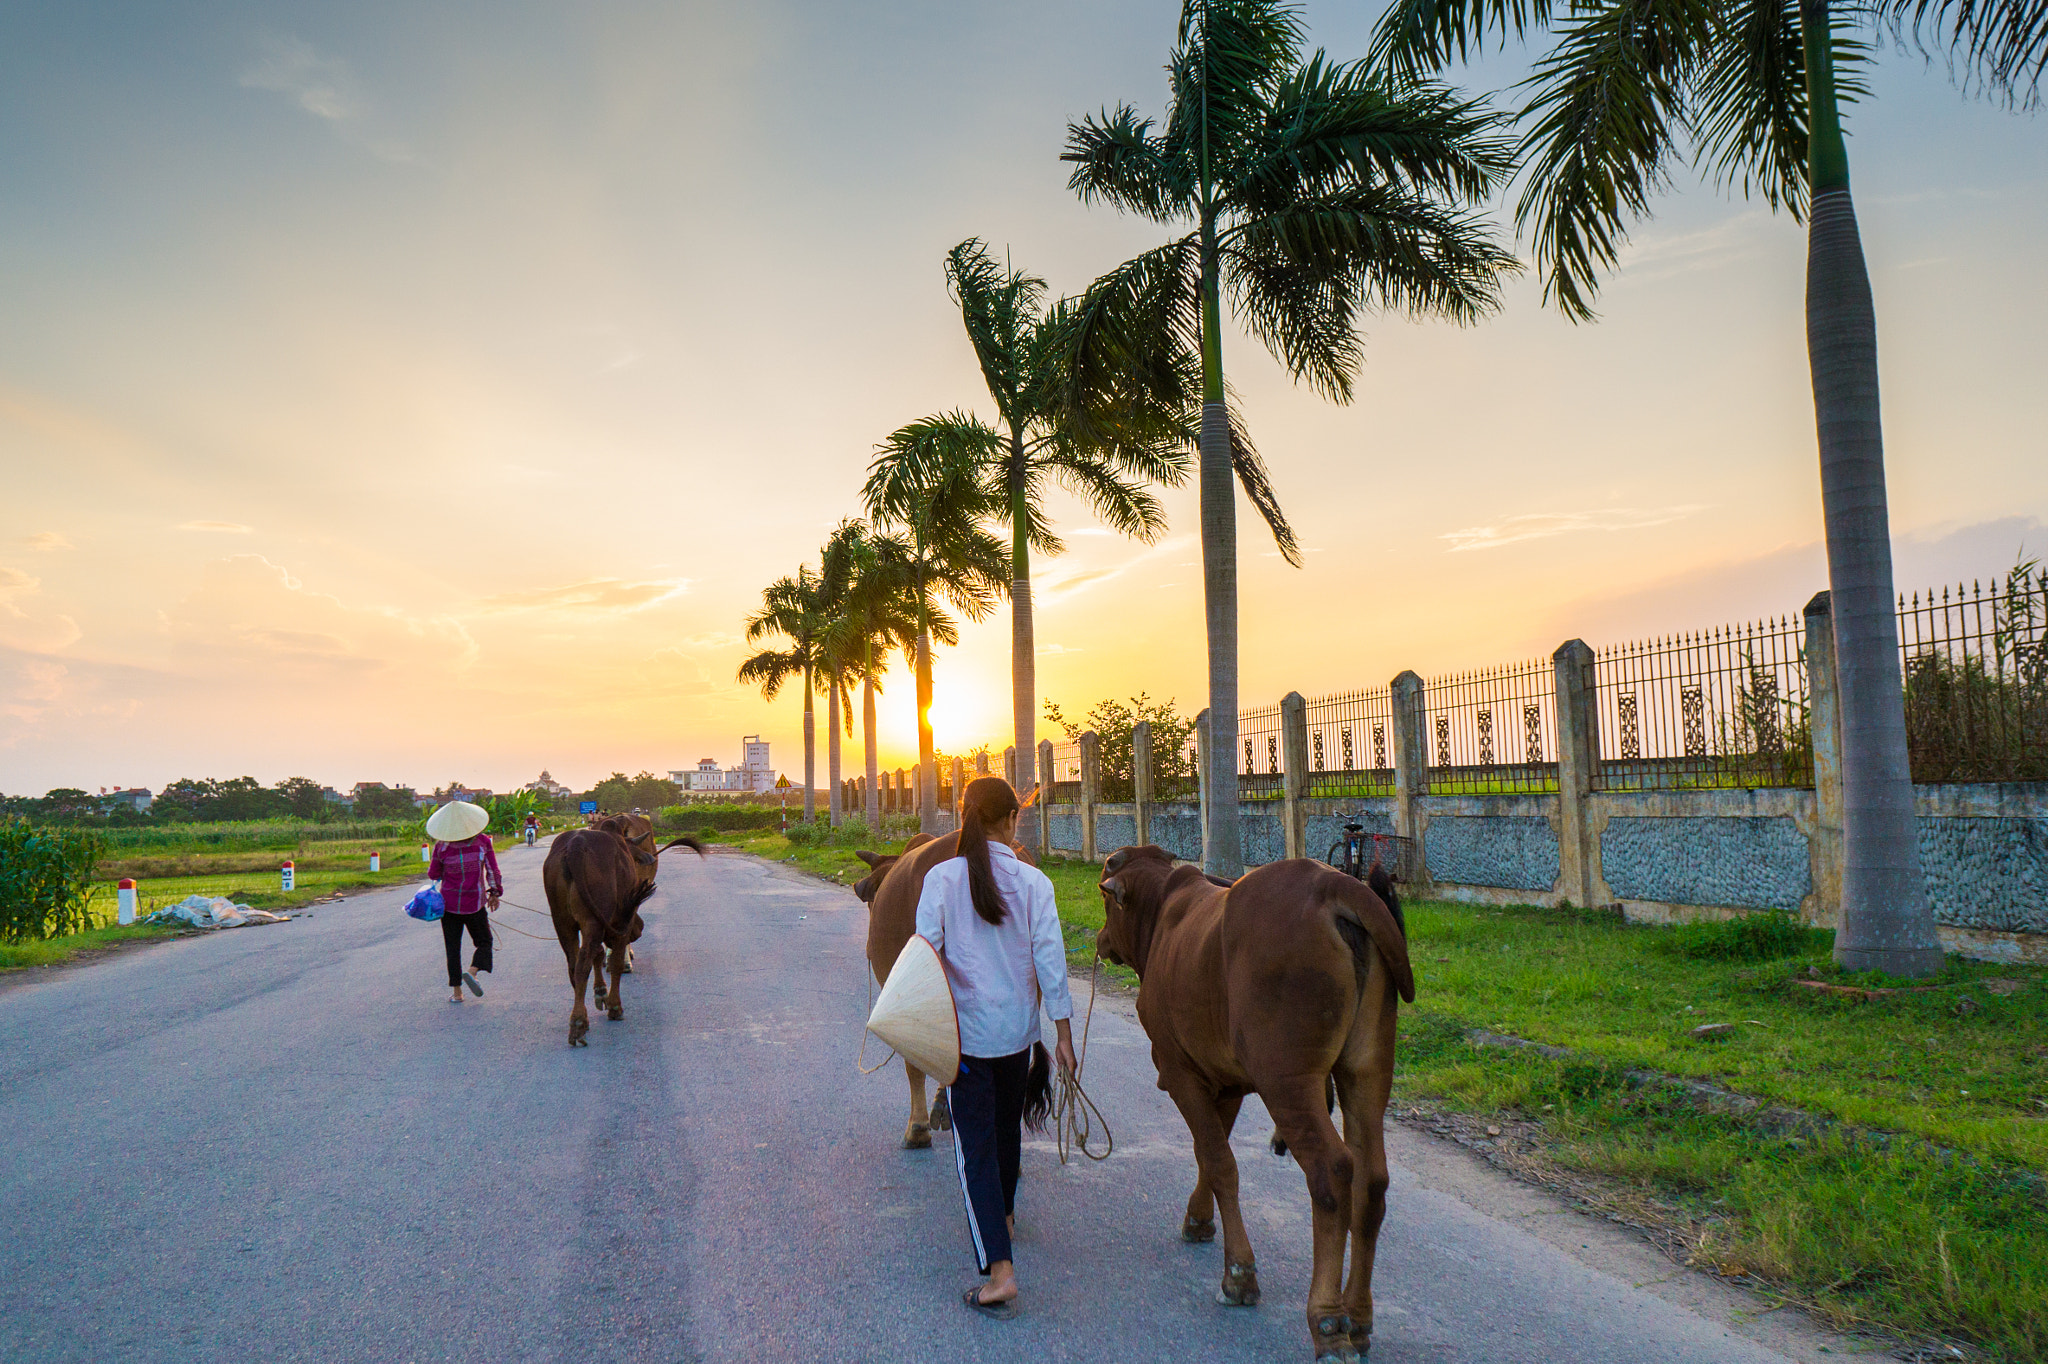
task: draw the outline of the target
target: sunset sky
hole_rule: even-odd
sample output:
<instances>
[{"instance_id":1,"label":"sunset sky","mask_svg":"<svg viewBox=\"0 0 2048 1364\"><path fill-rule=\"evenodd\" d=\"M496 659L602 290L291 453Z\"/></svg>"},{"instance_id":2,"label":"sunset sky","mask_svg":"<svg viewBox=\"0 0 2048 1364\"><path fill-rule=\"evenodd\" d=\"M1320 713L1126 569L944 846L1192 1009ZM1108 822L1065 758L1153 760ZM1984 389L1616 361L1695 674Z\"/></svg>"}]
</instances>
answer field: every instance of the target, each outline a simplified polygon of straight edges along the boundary
<instances>
[{"instance_id":1,"label":"sunset sky","mask_svg":"<svg viewBox=\"0 0 2048 1364\"><path fill-rule=\"evenodd\" d=\"M764 584L807 560L854 499L874 443L898 424L957 405L992 413L939 269L946 248L976 234L1069 293L1165 234L1076 200L1058 158L1068 120L1123 99L1160 110L1177 3L937 3L233 4L7 6L0 28L0 792L162 783L184 775L514 786L544 769L580 788L611 772L737 762L742 732L770 737L778 766L801 776L799 704L737 686L741 626ZM1573 635L1594 645L1796 609L1825 582L1802 318L1802 228L1682 173L1605 291L1597 325L1565 323L1521 280L1500 317L1475 328L1375 318L1355 404L1329 405L1232 332L1225 363L1309 555L1294 571L1241 510L1246 704L1544 654ZM1899 586L1991 575L2048 544L2048 337L2040 323L2048 284L2048 124L1960 97L1937 66L1891 52L1851 118L1851 166L1878 306ZM1039 566L1039 685L1070 711L1139 690L1203 704L1200 578L1192 487L1167 494L1173 529L1150 547L1107 535L1062 502L1069 554ZM1008 612L938 658L941 746L1007 741ZM1311 40L1344 59L1362 55L1379 4L1310 3ZM911 687L898 673L883 702L884 763L914 759ZM1478 89L1519 78L1514 52L1456 77Z\"/></svg>"}]
</instances>

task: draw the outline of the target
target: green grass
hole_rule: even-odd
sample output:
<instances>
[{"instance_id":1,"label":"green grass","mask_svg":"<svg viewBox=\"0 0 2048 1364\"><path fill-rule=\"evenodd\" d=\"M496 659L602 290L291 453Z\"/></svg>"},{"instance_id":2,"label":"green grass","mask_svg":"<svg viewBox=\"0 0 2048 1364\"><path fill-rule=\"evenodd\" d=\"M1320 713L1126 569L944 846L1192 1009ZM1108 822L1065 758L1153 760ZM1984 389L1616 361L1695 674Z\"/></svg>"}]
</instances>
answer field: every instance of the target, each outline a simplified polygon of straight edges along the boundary
<instances>
[{"instance_id":1,"label":"green grass","mask_svg":"<svg viewBox=\"0 0 2048 1364\"><path fill-rule=\"evenodd\" d=\"M1618 1199L1645 1198L1688 1235L1698 1264L1767 1279L1840 1321L1971 1338L1994 1360L2040 1359L2048 1350L2048 1193L2015 1171L2048 1171L2048 971L1951 959L1935 990L1859 1003L1795 984L1809 969L1837 982L1825 934L1769 922L1676 928L1629 926L1607 915L1424 903L1407 907L1419 1001L1403 1011L1397 1099L1538 1122L1550 1162L1617 1181ZM1785 1136L1739 1116L1706 1112L1671 1088L1630 1081L1632 1068L1692 1077L1850 1125L1821 1135ZM1571 1060L1469 1043L1475 1027L1573 1049ZM1713 1021L1739 1025L1723 1040L1694 1040L1689 1029ZM1878 1143L1855 1127L1924 1138ZM1990 994L1985 979L2021 982L2012 995Z\"/></svg>"},{"instance_id":2,"label":"green grass","mask_svg":"<svg viewBox=\"0 0 2048 1364\"><path fill-rule=\"evenodd\" d=\"M116 881L128 875L138 880L139 912L145 913L195 894L222 897L270 911L302 905L335 892L372 889L425 881L427 866L420 858L419 843L409 837L398 840L360 840L313 844L303 851L286 849L110 858L99 866L89 906L96 923L112 923L117 911ZM294 891L282 892L280 866L288 856L295 864ZM501 858L518 856L515 839L500 836L493 840ZM371 851L381 854L381 870L373 874L368 869Z\"/></svg>"},{"instance_id":3,"label":"green grass","mask_svg":"<svg viewBox=\"0 0 2048 1364\"><path fill-rule=\"evenodd\" d=\"M149 925L106 925L80 933L14 945L0 944L0 970L7 970L61 964L70 960L80 951L112 945L119 942L167 936L175 930Z\"/></svg>"}]
</instances>

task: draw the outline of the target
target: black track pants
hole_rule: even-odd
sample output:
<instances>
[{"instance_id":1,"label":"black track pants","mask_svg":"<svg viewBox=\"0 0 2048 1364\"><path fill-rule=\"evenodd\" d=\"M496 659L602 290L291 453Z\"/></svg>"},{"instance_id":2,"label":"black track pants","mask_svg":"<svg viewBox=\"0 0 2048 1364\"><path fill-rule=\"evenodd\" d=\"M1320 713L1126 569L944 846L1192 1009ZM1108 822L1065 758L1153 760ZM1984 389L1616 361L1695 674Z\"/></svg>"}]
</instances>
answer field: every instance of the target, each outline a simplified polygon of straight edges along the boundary
<instances>
[{"instance_id":1,"label":"black track pants","mask_svg":"<svg viewBox=\"0 0 2048 1364\"><path fill-rule=\"evenodd\" d=\"M453 988L461 985L461 944L465 926L475 945L471 968L488 972L492 965L492 943L486 912L475 912L467 914L444 914L440 922L443 929L449 984Z\"/></svg>"},{"instance_id":2,"label":"black track pants","mask_svg":"<svg viewBox=\"0 0 2048 1364\"><path fill-rule=\"evenodd\" d=\"M960 1073L948 1090L957 1165L966 1204L970 1234L980 1271L986 1275L994 1262L1013 1259L1006 1218L1013 1211L1020 1164L1022 1119L1027 1096L1032 1051L1028 1049L1000 1058L962 1057Z\"/></svg>"}]
</instances>

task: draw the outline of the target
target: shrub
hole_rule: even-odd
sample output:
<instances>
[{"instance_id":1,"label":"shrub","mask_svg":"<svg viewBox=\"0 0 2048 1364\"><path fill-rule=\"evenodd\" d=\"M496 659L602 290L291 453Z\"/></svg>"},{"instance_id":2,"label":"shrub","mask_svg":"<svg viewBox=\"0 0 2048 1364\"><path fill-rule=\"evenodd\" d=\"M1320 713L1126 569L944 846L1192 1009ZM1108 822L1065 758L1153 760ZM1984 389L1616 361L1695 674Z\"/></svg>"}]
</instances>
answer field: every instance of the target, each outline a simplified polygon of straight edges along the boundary
<instances>
[{"instance_id":1,"label":"shrub","mask_svg":"<svg viewBox=\"0 0 2048 1364\"><path fill-rule=\"evenodd\" d=\"M732 831L776 828L784 816L779 806L702 804L664 806L655 817L662 828L675 831ZM800 808L792 818L792 829L801 818Z\"/></svg>"},{"instance_id":2,"label":"shrub","mask_svg":"<svg viewBox=\"0 0 2048 1364\"><path fill-rule=\"evenodd\" d=\"M94 869L104 850L104 841L92 830L39 828L17 818L0 820L0 938L11 944L81 932L91 927L87 896Z\"/></svg>"},{"instance_id":3,"label":"shrub","mask_svg":"<svg viewBox=\"0 0 2048 1364\"><path fill-rule=\"evenodd\" d=\"M1695 959L1761 961L1832 951L1832 933L1809 927L1783 911L1761 911L1722 921L1701 921L1679 926L1668 931L1658 946L1674 955Z\"/></svg>"}]
</instances>

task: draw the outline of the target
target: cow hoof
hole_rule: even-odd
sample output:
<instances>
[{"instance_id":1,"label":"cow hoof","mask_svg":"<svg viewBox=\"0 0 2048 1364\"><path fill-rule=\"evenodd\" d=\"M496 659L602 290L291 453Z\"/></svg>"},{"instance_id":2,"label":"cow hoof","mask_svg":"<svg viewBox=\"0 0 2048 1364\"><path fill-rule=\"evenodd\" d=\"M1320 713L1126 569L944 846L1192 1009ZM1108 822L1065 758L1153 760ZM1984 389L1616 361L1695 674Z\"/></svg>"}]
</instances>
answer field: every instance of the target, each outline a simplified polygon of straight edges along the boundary
<instances>
[{"instance_id":1,"label":"cow hoof","mask_svg":"<svg viewBox=\"0 0 2048 1364\"><path fill-rule=\"evenodd\" d=\"M1230 1306L1256 1306L1261 1296L1255 1267L1250 1264L1227 1265L1217 1297L1219 1303Z\"/></svg>"},{"instance_id":2,"label":"cow hoof","mask_svg":"<svg viewBox=\"0 0 2048 1364\"><path fill-rule=\"evenodd\" d=\"M932 1145L931 1128L925 1124L912 1122L907 1125L902 1142L903 1149L910 1150L930 1149Z\"/></svg>"},{"instance_id":3,"label":"cow hoof","mask_svg":"<svg viewBox=\"0 0 2048 1364\"><path fill-rule=\"evenodd\" d=\"M569 1041L570 1048L587 1048L589 1044L586 1037L579 1035L573 1035Z\"/></svg>"},{"instance_id":4,"label":"cow hoof","mask_svg":"<svg viewBox=\"0 0 2048 1364\"><path fill-rule=\"evenodd\" d=\"M589 1027L587 1019L579 1018L572 1020L569 1027L569 1045L573 1047L587 1046L586 1035Z\"/></svg>"},{"instance_id":5,"label":"cow hoof","mask_svg":"<svg viewBox=\"0 0 2048 1364\"><path fill-rule=\"evenodd\" d=\"M608 1006L606 1016L609 1021L622 1021L624 1017L623 1005L615 1003Z\"/></svg>"},{"instance_id":6,"label":"cow hoof","mask_svg":"<svg viewBox=\"0 0 2048 1364\"><path fill-rule=\"evenodd\" d=\"M1184 1220L1181 1234L1184 1241L1191 1243L1204 1243L1214 1240L1217 1229L1214 1218L1199 1220L1187 1216Z\"/></svg>"},{"instance_id":7,"label":"cow hoof","mask_svg":"<svg viewBox=\"0 0 2048 1364\"><path fill-rule=\"evenodd\" d=\"M1336 1364L1359 1364L1360 1356L1349 1337L1354 1323L1347 1317L1340 1314L1321 1317L1314 1322L1312 1332L1315 1342L1318 1361L1328 1360Z\"/></svg>"},{"instance_id":8,"label":"cow hoof","mask_svg":"<svg viewBox=\"0 0 2048 1364\"><path fill-rule=\"evenodd\" d=\"M948 1132L952 1130L952 1123L948 1098L943 1088L938 1095L930 1111L930 1124L933 1130Z\"/></svg>"}]
</instances>

